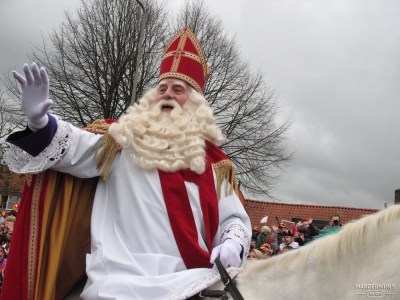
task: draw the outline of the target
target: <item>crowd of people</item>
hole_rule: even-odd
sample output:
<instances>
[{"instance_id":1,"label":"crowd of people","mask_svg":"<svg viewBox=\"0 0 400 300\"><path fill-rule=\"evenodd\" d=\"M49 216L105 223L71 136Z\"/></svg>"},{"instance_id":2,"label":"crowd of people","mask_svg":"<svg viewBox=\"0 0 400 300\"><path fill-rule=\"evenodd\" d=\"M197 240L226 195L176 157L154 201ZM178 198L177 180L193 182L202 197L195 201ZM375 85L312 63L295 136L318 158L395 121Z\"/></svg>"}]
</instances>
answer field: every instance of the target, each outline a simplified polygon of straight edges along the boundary
<instances>
[{"instance_id":1,"label":"crowd of people","mask_svg":"<svg viewBox=\"0 0 400 300\"><path fill-rule=\"evenodd\" d=\"M7 261L7 257L9 252L12 239L13 230L16 219L17 214L17 210L12 209L10 212L2 211L0 214L0 294L1 292L1 288L3 280L4 271L6 267Z\"/></svg>"},{"instance_id":2,"label":"crowd of people","mask_svg":"<svg viewBox=\"0 0 400 300\"><path fill-rule=\"evenodd\" d=\"M265 259L271 256L281 254L298 248L322 236L337 232L341 226L339 215L332 215L328 225L321 229L320 229L312 224L313 220L312 218L302 218L298 223L287 224L282 221L279 225L263 226L260 228L256 226L252 228L252 238L249 252L248 259L252 260L257 259Z\"/></svg>"}]
</instances>

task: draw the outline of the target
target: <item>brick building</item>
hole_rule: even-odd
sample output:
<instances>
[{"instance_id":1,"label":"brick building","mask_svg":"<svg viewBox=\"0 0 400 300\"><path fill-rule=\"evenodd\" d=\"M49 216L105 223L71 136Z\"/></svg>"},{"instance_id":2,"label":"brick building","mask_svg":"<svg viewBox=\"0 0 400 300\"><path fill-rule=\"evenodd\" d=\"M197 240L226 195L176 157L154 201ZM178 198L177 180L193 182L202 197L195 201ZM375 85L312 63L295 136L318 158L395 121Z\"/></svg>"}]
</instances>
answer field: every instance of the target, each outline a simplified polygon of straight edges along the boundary
<instances>
[{"instance_id":1,"label":"brick building","mask_svg":"<svg viewBox=\"0 0 400 300\"><path fill-rule=\"evenodd\" d=\"M335 206L312 205L306 204L292 204L276 202L259 201L247 199L246 202L246 210L250 217L253 226L257 226L259 227L265 225L271 226L273 224L277 224L277 217L281 223L281 221L297 222L299 219L306 218L312 218L314 219L313 223L318 227L322 227L328 224L328 222L331 218L331 216L336 214L340 215L341 223L344 224L352 220L358 219L365 215L372 214L379 211L376 209L369 209L349 207ZM268 220L266 224L265 223L261 224L260 220L266 216L268 216Z\"/></svg>"},{"instance_id":2,"label":"brick building","mask_svg":"<svg viewBox=\"0 0 400 300\"><path fill-rule=\"evenodd\" d=\"M263 217L268 216L268 220L267 225L277 224L276 216L281 221L283 220L296 222L299 219L306 217L313 218L315 226L323 227L330 219L332 215L336 214L340 215L342 224L358 219L364 215L375 213L379 210L375 209L369 209L349 207L335 206L312 205L306 204L293 204L277 202L260 201L256 200L246 199L246 210L250 217L253 226L263 226L260 222ZM1 208L9 210L16 201L20 202L25 176L23 175L12 173L8 171L1 174L0 178ZM400 205L400 189L395 191L395 197Z\"/></svg>"},{"instance_id":3,"label":"brick building","mask_svg":"<svg viewBox=\"0 0 400 300\"><path fill-rule=\"evenodd\" d=\"M20 201L25 180L25 175L17 174L10 172L6 166L0 166L1 171L0 176L0 193L1 197L0 204L0 210L11 210L15 202L21 203Z\"/></svg>"}]
</instances>

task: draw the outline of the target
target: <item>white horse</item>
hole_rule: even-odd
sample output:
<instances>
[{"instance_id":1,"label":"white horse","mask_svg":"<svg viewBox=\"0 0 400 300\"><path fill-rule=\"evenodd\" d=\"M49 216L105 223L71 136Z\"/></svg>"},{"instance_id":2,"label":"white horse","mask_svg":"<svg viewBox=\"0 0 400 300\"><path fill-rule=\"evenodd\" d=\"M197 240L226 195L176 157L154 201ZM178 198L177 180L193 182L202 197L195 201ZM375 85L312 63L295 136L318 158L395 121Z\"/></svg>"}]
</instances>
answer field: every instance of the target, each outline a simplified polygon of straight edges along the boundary
<instances>
[{"instance_id":1,"label":"white horse","mask_svg":"<svg viewBox=\"0 0 400 300\"><path fill-rule=\"evenodd\" d=\"M249 261L242 272L237 277L237 286L245 300L282 299L298 300L305 299L309 300L318 299L365 299L369 297L376 297L388 299L400 299L400 206L395 206L347 224L336 234L327 236L317 240L299 249L261 261Z\"/></svg>"},{"instance_id":2,"label":"white horse","mask_svg":"<svg viewBox=\"0 0 400 300\"><path fill-rule=\"evenodd\" d=\"M366 299L370 297L390 299L400 299L400 205L395 205L390 208L345 225L338 233L318 239L303 247L265 260L253 261L248 261L243 270L236 277L237 287L245 300L278 300L293 300L358 299ZM223 290L222 283L218 282L209 289ZM64 299L79 299L78 295L77 297Z\"/></svg>"}]
</instances>

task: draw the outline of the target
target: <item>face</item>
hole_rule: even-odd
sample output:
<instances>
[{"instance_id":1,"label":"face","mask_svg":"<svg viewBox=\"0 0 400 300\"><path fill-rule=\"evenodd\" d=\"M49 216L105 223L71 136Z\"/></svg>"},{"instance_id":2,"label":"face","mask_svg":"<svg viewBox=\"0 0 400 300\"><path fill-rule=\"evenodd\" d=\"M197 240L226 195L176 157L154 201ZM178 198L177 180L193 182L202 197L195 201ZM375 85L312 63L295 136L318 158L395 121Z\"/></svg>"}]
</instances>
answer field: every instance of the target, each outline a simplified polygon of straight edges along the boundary
<instances>
[{"instance_id":1,"label":"face","mask_svg":"<svg viewBox=\"0 0 400 300\"><path fill-rule=\"evenodd\" d=\"M330 222L330 226L336 226L334 223L334 221L338 221L335 223L340 224L339 217L335 216L333 216Z\"/></svg>"},{"instance_id":2,"label":"face","mask_svg":"<svg viewBox=\"0 0 400 300\"><path fill-rule=\"evenodd\" d=\"M251 247L254 248L256 247L256 241L252 240L250 244Z\"/></svg>"},{"instance_id":3,"label":"face","mask_svg":"<svg viewBox=\"0 0 400 300\"><path fill-rule=\"evenodd\" d=\"M0 227L0 234L7 234L5 233L9 230L6 229L8 229L5 224L1 224Z\"/></svg>"},{"instance_id":4,"label":"face","mask_svg":"<svg viewBox=\"0 0 400 300\"><path fill-rule=\"evenodd\" d=\"M282 236L282 243L285 243L283 244L288 245L292 243L293 241L293 237L289 236Z\"/></svg>"},{"instance_id":5,"label":"face","mask_svg":"<svg viewBox=\"0 0 400 300\"><path fill-rule=\"evenodd\" d=\"M258 258L255 252L251 251L249 255L249 258L247 259L251 260L258 259Z\"/></svg>"},{"instance_id":6,"label":"face","mask_svg":"<svg viewBox=\"0 0 400 300\"><path fill-rule=\"evenodd\" d=\"M6 235L7 238L10 242L12 240L12 236L13 232L12 231L8 231Z\"/></svg>"},{"instance_id":7,"label":"face","mask_svg":"<svg viewBox=\"0 0 400 300\"><path fill-rule=\"evenodd\" d=\"M191 89L188 84L181 80L172 78L168 78L161 80L157 87L158 91L157 95L156 102L163 100L169 100L176 101L181 107L185 104L189 97ZM162 111L170 111L174 108L171 106L165 105L162 107Z\"/></svg>"},{"instance_id":8,"label":"face","mask_svg":"<svg viewBox=\"0 0 400 300\"><path fill-rule=\"evenodd\" d=\"M297 226L298 230L305 230L305 228L303 224L304 223L298 223Z\"/></svg>"},{"instance_id":9,"label":"face","mask_svg":"<svg viewBox=\"0 0 400 300\"><path fill-rule=\"evenodd\" d=\"M262 257L265 258L266 258L270 257L270 253L267 251L263 251L262 253Z\"/></svg>"},{"instance_id":10,"label":"face","mask_svg":"<svg viewBox=\"0 0 400 300\"><path fill-rule=\"evenodd\" d=\"M306 229L310 226L309 225L308 221L306 221L301 224L303 224L303 228Z\"/></svg>"}]
</instances>

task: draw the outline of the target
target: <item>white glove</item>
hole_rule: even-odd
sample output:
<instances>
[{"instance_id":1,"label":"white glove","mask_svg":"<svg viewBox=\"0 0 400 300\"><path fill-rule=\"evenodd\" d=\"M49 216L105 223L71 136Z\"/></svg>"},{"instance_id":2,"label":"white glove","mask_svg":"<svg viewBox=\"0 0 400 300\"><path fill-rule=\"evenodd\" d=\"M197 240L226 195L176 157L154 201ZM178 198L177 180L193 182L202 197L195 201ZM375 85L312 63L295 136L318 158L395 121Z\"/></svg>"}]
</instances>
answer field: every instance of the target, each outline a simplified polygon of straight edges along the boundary
<instances>
[{"instance_id":1,"label":"white glove","mask_svg":"<svg viewBox=\"0 0 400 300\"><path fill-rule=\"evenodd\" d=\"M29 129L36 131L46 126L48 122L48 118L47 113L54 101L48 99L49 93L49 83L47 74L44 68L42 66L39 72L38 66L33 62L30 69L26 62L23 67L26 79L14 70L13 73L14 78L21 84L22 94L21 103L23 111L27 117Z\"/></svg>"},{"instance_id":2,"label":"white glove","mask_svg":"<svg viewBox=\"0 0 400 300\"><path fill-rule=\"evenodd\" d=\"M235 267L239 267L241 263L241 260L240 255L242 251L242 246L238 243L234 241L231 239L226 239L222 244L216 247L212 250L210 261L212 263L214 263L216 258L219 256L222 264L225 268L232 266Z\"/></svg>"}]
</instances>

